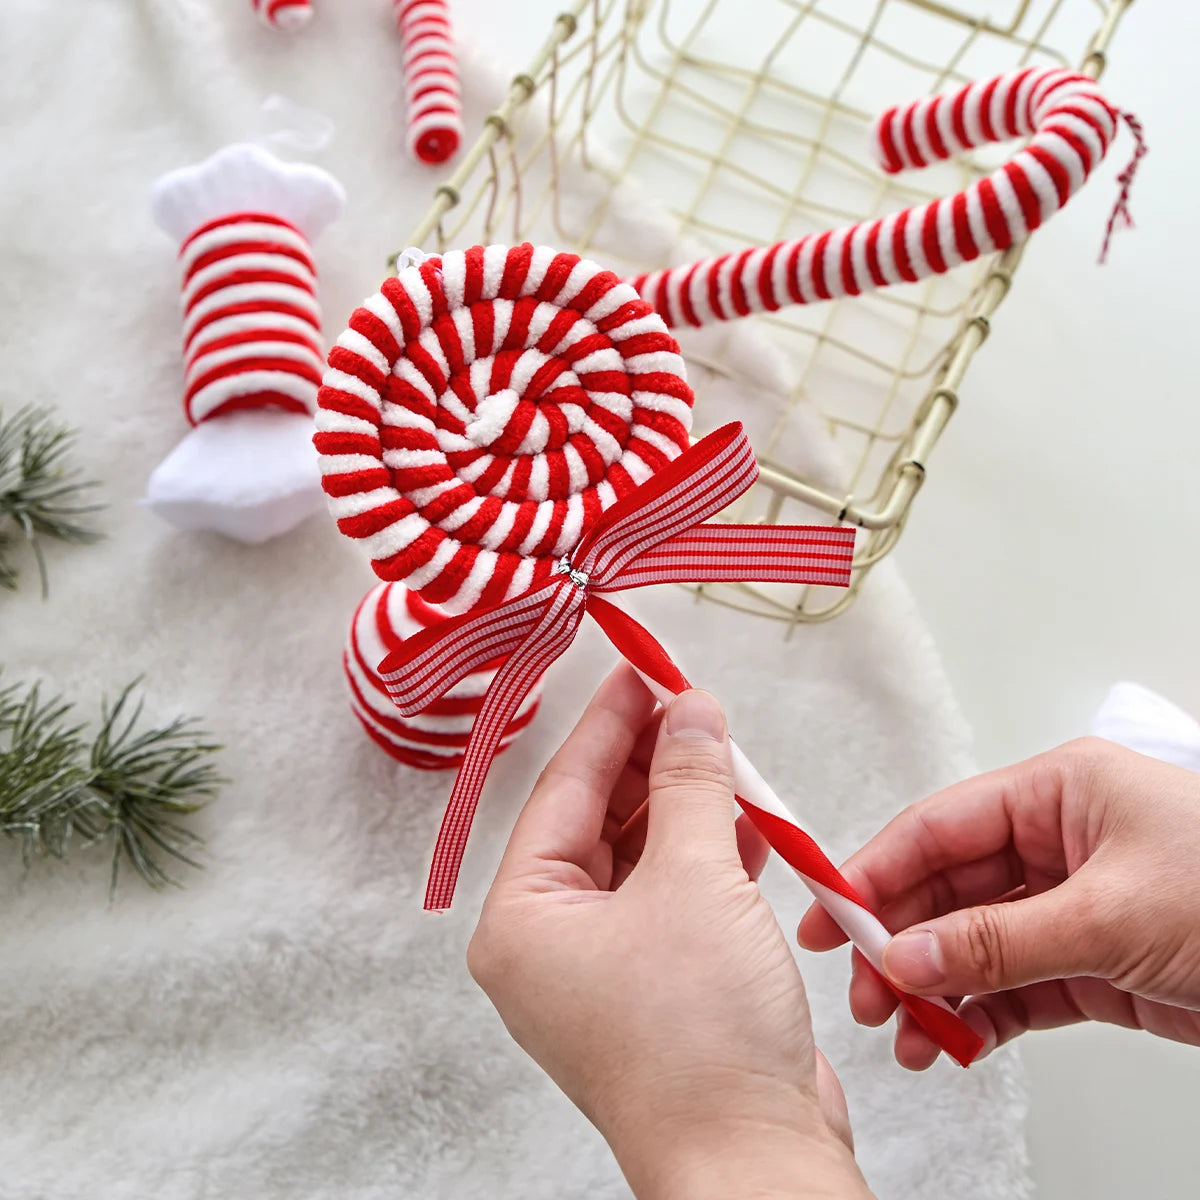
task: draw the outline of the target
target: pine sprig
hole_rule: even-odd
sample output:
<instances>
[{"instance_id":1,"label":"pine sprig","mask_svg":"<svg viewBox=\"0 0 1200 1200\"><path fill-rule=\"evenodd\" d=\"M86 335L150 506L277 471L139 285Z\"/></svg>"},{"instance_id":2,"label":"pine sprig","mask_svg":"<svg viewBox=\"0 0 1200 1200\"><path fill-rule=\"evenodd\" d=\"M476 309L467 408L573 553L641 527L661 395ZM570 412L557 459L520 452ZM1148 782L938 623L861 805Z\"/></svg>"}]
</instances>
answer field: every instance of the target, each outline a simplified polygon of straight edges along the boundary
<instances>
[{"instance_id":1,"label":"pine sprig","mask_svg":"<svg viewBox=\"0 0 1200 1200\"><path fill-rule=\"evenodd\" d=\"M178 719L162 727L138 730L143 704L132 699L136 682L125 687L113 705L104 704L99 732L89 741L82 726L70 723L71 705L59 698L43 701L36 685L23 692L13 685L0 691L0 832L20 841L26 863L40 855L65 858L73 838L85 845L108 840L112 843L111 891L115 891L123 862L127 862L156 890L174 882L163 863L164 859L200 866L193 856L202 839L179 821L215 797L221 781L212 756L220 748L195 729L194 721Z\"/></svg>"},{"instance_id":2,"label":"pine sprig","mask_svg":"<svg viewBox=\"0 0 1200 1200\"><path fill-rule=\"evenodd\" d=\"M11 590L16 586L18 573L10 554L22 540L32 548L38 568L44 595L49 582L40 539L48 538L77 544L95 541L100 535L83 519L102 506L82 502L85 494L97 485L69 462L69 452L76 432L58 422L47 410L26 406L7 419L0 413L0 523L7 528L0 528L0 585Z\"/></svg>"}]
</instances>

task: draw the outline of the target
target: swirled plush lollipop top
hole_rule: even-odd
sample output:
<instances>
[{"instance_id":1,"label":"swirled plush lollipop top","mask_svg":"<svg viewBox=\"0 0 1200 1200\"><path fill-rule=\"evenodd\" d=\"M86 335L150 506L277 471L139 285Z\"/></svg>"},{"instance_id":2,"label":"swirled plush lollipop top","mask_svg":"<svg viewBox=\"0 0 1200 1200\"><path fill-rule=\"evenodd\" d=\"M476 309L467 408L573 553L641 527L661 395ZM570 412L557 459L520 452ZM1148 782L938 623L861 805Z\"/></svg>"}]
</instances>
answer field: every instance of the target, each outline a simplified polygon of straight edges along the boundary
<instances>
[{"instance_id":1,"label":"swirled plush lollipop top","mask_svg":"<svg viewBox=\"0 0 1200 1200\"><path fill-rule=\"evenodd\" d=\"M573 254L525 245L453 251L403 270L355 312L332 352L319 400L317 444L329 503L341 532L362 542L379 577L405 581L425 599L456 613L497 603L545 580L597 516L687 447L693 399L677 344L648 304L614 274Z\"/></svg>"}]
</instances>

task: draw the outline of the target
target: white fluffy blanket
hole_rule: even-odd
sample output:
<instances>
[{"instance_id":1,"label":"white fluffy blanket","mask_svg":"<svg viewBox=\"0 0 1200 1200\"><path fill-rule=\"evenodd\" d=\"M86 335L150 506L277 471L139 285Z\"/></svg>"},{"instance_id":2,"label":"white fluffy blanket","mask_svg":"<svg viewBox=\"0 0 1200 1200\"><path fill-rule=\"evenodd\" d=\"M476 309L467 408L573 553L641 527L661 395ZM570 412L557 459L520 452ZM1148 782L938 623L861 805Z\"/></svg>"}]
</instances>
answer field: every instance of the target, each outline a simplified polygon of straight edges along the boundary
<instances>
[{"instance_id":1,"label":"white fluffy blanket","mask_svg":"<svg viewBox=\"0 0 1200 1200\"><path fill-rule=\"evenodd\" d=\"M14 850L0 866L0 1196L14 1200L337 1197L341 1200L461 1197L604 1200L628 1194L600 1139L513 1045L463 967L463 952L481 896L529 781L576 716L612 656L591 633L552 674L538 725L493 773L454 912L438 919L419 911L423 877L448 780L398 769L364 740L344 702L338 654L351 609L371 579L358 554L322 516L263 548L174 532L137 505L147 474L182 433L175 251L147 219L147 186L155 176L255 130L261 99L275 90L330 114L340 133L323 160L347 185L349 213L317 248L329 330L375 285L429 196L429 178L402 154L400 61L385 5L325 4L321 36L291 43L251 21L246 0L7 0L0 11L0 326L4 348L3 403L52 402L84 431L77 455L105 481L107 541L51 554L52 598L43 603L29 571L19 596L0 596L0 653L8 679L42 679L89 710L140 672L153 718L198 712L224 743L229 787L197 823L209 839L208 866L181 889L153 895L130 875L110 907L100 855L23 870ZM637 606L698 679L724 697L744 746L835 855L847 852L904 803L971 770L966 731L924 627L896 573L885 565L848 616L782 643L779 629L670 592L640 598ZM967 1072L945 1065L916 1078L892 1064L888 1033L853 1027L844 1002L846 959L804 960L820 1042L845 1081L865 1172L881 1198L1007 1200L1027 1194L1019 1064L1004 1053ZM803 902L781 873L766 882L789 927ZM499 94L492 81L468 79L468 119L475 122Z\"/></svg>"}]
</instances>

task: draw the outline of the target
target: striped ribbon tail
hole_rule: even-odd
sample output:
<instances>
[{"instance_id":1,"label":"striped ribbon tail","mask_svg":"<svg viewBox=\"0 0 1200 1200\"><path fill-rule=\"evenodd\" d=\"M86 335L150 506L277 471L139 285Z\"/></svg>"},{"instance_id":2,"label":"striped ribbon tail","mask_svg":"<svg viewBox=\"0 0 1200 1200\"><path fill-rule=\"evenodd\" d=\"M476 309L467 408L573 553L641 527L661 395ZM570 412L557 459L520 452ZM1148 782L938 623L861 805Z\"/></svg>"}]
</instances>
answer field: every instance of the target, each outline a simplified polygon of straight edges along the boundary
<instances>
[{"instance_id":1,"label":"striped ribbon tail","mask_svg":"<svg viewBox=\"0 0 1200 1200\"><path fill-rule=\"evenodd\" d=\"M561 655L573 641L584 614L583 594L569 585L558 589L534 630L498 671L474 724L468 745L439 829L423 907L429 911L445 911L451 904L471 827L485 779L505 731L528 694L551 663Z\"/></svg>"},{"instance_id":2,"label":"striped ribbon tail","mask_svg":"<svg viewBox=\"0 0 1200 1200\"><path fill-rule=\"evenodd\" d=\"M706 524L682 533L639 554L597 591L629 589L667 582L742 582L747 580L849 586L856 534L855 528L824 526L771 526L736 524Z\"/></svg>"}]
</instances>

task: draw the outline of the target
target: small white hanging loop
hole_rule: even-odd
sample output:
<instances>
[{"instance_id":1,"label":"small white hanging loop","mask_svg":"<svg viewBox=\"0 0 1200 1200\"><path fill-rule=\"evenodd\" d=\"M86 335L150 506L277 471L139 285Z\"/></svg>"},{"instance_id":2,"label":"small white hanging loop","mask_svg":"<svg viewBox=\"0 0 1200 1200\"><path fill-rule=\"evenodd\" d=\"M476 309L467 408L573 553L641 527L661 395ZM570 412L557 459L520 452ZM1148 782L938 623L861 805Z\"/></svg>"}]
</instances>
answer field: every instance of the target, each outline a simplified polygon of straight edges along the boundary
<instances>
[{"instance_id":1,"label":"small white hanging loop","mask_svg":"<svg viewBox=\"0 0 1200 1200\"><path fill-rule=\"evenodd\" d=\"M395 259L395 270L397 274L410 267L419 266L431 257L420 248L410 246L399 252Z\"/></svg>"},{"instance_id":2,"label":"small white hanging loop","mask_svg":"<svg viewBox=\"0 0 1200 1200\"><path fill-rule=\"evenodd\" d=\"M318 153L326 149L332 142L336 128L334 122L323 114L298 104L279 94L272 94L263 101L260 110L263 117L275 127L261 134L255 141L269 149L278 148L307 153Z\"/></svg>"}]
</instances>

